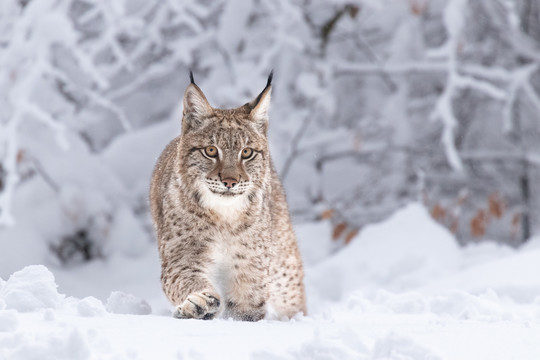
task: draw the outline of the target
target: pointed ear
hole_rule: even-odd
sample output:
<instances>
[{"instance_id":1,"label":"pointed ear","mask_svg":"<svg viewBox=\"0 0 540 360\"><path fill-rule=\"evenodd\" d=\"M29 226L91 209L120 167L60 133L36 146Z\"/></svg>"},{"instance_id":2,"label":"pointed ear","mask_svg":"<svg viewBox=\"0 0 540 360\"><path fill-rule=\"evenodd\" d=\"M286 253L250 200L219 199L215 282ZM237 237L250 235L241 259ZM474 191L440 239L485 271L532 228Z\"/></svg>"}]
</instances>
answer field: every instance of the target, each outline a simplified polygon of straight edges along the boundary
<instances>
[{"instance_id":1,"label":"pointed ear","mask_svg":"<svg viewBox=\"0 0 540 360\"><path fill-rule=\"evenodd\" d=\"M187 88L184 94L183 103L183 114L185 115L189 113L201 117L205 117L211 115L213 111L204 94L201 90L195 83L191 83Z\"/></svg>"},{"instance_id":2,"label":"pointed ear","mask_svg":"<svg viewBox=\"0 0 540 360\"><path fill-rule=\"evenodd\" d=\"M201 125L204 120L213 114L213 109L210 105L201 89L194 83L192 73L190 73L191 82L185 90L183 101L183 129L187 130Z\"/></svg>"},{"instance_id":3,"label":"pointed ear","mask_svg":"<svg viewBox=\"0 0 540 360\"><path fill-rule=\"evenodd\" d=\"M273 70L268 77L267 84L263 91L249 104L251 109L250 116L260 130L265 134L267 130L268 124L268 112L270 104L271 96L271 84L273 76Z\"/></svg>"}]
</instances>

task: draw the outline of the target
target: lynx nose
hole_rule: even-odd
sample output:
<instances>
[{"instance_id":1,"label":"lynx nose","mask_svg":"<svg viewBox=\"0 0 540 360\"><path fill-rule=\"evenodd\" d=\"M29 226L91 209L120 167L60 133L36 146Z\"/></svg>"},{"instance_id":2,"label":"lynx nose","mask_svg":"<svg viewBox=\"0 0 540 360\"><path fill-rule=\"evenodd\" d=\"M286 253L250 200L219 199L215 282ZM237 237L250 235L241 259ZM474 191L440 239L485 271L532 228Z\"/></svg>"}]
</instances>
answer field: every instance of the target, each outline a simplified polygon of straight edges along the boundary
<instances>
[{"instance_id":1,"label":"lynx nose","mask_svg":"<svg viewBox=\"0 0 540 360\"><path fill-rule=\"evenodd\" d=\"M236 179L230 178L226 178L228 179L222 179L222 183L229 189L230 189L237 185L238 181Z\"/></svg>"}]
</instances>

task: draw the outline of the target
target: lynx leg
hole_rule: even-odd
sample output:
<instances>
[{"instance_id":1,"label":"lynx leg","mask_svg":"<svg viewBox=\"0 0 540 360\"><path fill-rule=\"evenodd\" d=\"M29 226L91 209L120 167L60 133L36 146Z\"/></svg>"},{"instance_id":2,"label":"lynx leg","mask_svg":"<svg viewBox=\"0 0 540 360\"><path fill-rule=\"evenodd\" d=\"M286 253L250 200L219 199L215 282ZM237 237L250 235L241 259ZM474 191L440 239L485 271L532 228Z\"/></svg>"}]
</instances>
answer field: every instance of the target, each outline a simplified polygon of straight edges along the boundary
<instances>
[{"instance_id":1,"label":"lynx leg","mask_svg":"<svg viewBox=\"0 0 540 360\"><path fill-rule=\"evenodd\" d=\"M204 275L200 275L203 271L202 269L185 266L181 267L168 265L162 272L162 286L165 293L171 303L177 306L174 316L178 318L212 319L219 312L221 303L220 296Z\"/></svg>"},{"instance_id":2,"label":"lynx leg","mask_svg":"<svg viewBox=\"0 0 540 360\"><path fill-rule=\"evenodd\" d=\"M295 264L291 261L279 269L275 270L273 281L270 287L270 296L269 303L279 318L284 317L291 318L299 313L307 314L306 305L305 292L303 282L303 271L301 263Z\"/></svg>"}]
</instances>

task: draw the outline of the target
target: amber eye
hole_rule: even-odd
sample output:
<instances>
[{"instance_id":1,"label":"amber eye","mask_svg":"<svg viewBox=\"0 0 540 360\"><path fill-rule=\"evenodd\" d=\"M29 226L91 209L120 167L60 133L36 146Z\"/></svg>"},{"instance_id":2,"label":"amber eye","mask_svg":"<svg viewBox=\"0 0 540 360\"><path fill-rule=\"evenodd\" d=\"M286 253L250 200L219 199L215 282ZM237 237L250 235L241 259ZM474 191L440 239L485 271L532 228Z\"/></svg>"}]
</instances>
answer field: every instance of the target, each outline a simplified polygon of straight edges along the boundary
<instances>
[{"instance_id":1,"label":"amber eye","mask_svg":"<svg viewBox=\"0 0 540 360\"><path fill-rule=\"evenodd\" d=\"M244 148L241 153L241 156L243 159L247 159L251 157L253 153L253 149L249 148Z\"/></svg>"},{"instance_id":2,"label":"amber eye","mask_svg":"<svg viewBox=\"0 0 540 360\"><path fill-rule=\"evenodd\" d=\"M217 148L214 146L208 146L203 150L205 150L205 154L210 157L216 157L218 153Z\"/></svg>"}]
</instances>

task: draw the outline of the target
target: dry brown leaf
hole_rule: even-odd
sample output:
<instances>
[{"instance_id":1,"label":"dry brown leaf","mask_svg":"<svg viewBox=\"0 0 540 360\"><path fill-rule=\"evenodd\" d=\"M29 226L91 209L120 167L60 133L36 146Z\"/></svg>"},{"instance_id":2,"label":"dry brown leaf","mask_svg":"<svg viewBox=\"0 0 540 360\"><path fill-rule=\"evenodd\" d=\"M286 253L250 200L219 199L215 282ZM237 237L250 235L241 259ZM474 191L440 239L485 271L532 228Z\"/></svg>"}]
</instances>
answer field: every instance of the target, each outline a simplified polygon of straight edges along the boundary
<instances>
[{"instance_id":1,"label":"dry brown leaf","mask_svg":"<svg viewBox=\"0 0 540 360\"><path fill-rule=\"evenodd\" d=\"M347 224L343 222L335 225L333 231L332 238L334 241L338 239L342 235L345 230L347 226Z\"/></svg>"},{"instance_id":2,"label":"dry brown leaf","mask_svg":"<svg viewBox=\"0 0 540 360\"><path fill-rule=\"evenodd\" d=\"M20 150L17 152L16 161L19 164L24 160L25 156L25 152L24 150Z\"/></svg>"},{"instance_id":3,"label":"dry brown leaf","mask_svg":"<svg viewBox=\"0 0 540 360\"><path fill-rule=\"evenodd\" d=\"M334 209L328 209L324 211L319 216L321 220L331 219L335 211Z\"/></svg>"},{"instance_id":4,"label":"dry brown leaf","mask_svg":"<svg viewBox=\"0 0 540 360\"><path fill-rule=\"evenodd\" d=\"M487 216L486 211L481 209L482 210L478 210L477 214L471 219L470 225L471 235L475 237L480 237L484 236L486 232L487 222Z\"/></svg>"},{"instance_id":5,"label":"dry brown leaf","mask_svg":"<svg viewBox=\"0 0 540 360\"><path fill-rule=\"evenodd\" d=\"M412 0L410 4L411 10L411 12L415 15L419 15L423 14L426 10L428 5L428 2L425 0Z\"/></svg>"},{"instance_id":6,"label":"dry brown leaf","mask_svg":"<svg viewBox=\"0 0 540 360\"><path fill-rule=\"evenodd\" d=\"M446 216L446 210L441 206L437 204L433 206L430 213L433 218L438 221L442 221Z\"/></svg>"},{"instance_id":7,"label":"dry brown leaf","mask_svg":"<svg viewBox=\"0 0 540 360\"><path fill-rule=\"evenodd\" d=\"M505 205L503 201L500 196L496 193L494 193L489 196L488 200L489 214L499 219L503 216Z\"/></svg>"}]
</instances>

